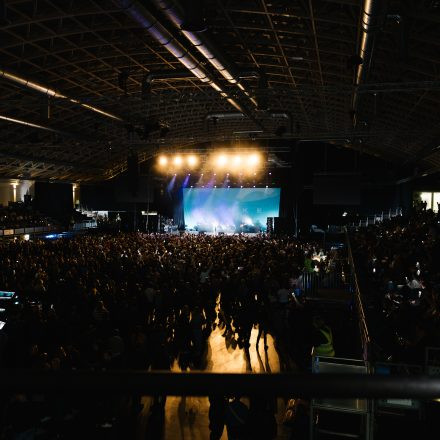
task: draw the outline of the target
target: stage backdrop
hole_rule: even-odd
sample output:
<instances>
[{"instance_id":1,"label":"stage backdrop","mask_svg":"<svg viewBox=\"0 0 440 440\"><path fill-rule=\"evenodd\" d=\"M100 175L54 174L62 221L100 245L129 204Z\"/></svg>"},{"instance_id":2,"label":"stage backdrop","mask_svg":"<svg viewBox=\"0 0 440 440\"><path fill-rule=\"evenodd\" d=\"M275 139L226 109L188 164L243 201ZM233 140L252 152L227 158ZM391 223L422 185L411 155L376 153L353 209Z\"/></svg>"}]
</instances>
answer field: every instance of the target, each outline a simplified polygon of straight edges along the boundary
<instances>
[{"instance_id":1,"label":"stage backdrop","mask_svg":"<svg viewBox=\"0 0 440 440\"><path fill-rule=\"evenodd\" d=\"M183 188L184 217L186 229L207 232L257 232L266 230L267 217L275 217L279 216L280 194L280 188Z\"/></svg>"}]
</instances>

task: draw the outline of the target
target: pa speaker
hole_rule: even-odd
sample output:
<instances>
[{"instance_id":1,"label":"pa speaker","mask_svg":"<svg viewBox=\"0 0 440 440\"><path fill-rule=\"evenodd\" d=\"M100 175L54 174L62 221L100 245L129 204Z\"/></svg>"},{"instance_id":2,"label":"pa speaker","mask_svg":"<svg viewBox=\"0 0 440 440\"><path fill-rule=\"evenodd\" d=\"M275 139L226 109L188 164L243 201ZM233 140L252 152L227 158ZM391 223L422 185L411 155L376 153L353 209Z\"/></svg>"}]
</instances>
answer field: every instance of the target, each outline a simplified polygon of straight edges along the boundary
<instances>
[{"instance_id":1,"label":"pa speaker","mask_svg":"<svg viewBox=\"0 0 440 440\"><path fill-rule=\"evenodd\" d=\"M293 218L289 217L274 217L273 227L274 233L274 234L279 235L288 235L293 234L294 226Z\"/></svg>"},{"instance_id":2,"label":"pa speaker","mask_svg":"<svg viewBox=\"0 0 440 440\"><path fill-rule=\"evenodd\" d=\"M131 152L127 158L127 166L128 184L128 188L134 198L138 194L139 188L139 173L140 175L138 157L137 153Z\"/></svg>"}]
</instances>

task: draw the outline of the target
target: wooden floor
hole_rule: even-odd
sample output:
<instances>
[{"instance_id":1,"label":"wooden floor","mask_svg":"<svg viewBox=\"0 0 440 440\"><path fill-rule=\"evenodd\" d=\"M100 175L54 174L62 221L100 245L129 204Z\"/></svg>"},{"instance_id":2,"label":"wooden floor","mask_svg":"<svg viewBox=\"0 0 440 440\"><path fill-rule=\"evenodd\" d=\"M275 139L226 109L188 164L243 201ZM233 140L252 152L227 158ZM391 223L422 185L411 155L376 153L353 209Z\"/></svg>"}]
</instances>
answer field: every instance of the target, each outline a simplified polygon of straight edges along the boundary
<instances>
[{"instance_id":1,"label":"wooden floor","mask_svg":"<svg viewBox=\"0 0 440 440\"><path fill-rule=\"evenodd\" d=\"M244 350L237 348L233 349L222 335L223 331L217 328L211 333L208 341L207 364L205 371L220 372L252 372L256 373L267 372L276 373L280 371L280 360L272 339L269 334L268 339L268 349L265 354L262 338L259 342L259 351L256 350L257 329L253 329L251 334L250 363L246 356ZM167 398L165 409L165 422L163 439L192 440L204 440L209 439L209 422L208 417L209 403L207 397L193 397L171 396ZM145 396L142 401L144 408L139 417L139 423L137 433L137 440L146 438L146 428L148 421L151 402L151 398ZM287 432L280 423L284 413L284 402L281 398L277 400L278 411L277 418L279 422L278 439L288 439ZM226 426L221 440L227 439ZM176 361L173 371L180 371Z\"/></svg>"}]
</instances>

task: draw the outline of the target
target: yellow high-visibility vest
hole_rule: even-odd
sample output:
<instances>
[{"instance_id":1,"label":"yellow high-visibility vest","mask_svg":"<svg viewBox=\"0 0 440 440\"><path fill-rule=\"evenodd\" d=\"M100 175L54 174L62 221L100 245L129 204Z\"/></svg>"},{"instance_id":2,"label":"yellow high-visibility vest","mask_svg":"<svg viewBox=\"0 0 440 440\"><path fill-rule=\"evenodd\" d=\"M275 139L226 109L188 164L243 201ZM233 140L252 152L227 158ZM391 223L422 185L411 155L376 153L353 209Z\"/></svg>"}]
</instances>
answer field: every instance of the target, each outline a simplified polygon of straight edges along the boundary
<instances>
[{"instance_id":1,"label":"yellow high-visibility vest","mask_svg":"<svg viewBox=\"0 0 440 440\"><path fill-rule=\"evenodd\" d=\"M331 330L329 327L325 326L325 327L319 329L324 336L326 338L327 342L319 345L320 346L314 347L314 355L317 356L333 357L335 356L335 352L333 346L333 338Z\"/></svg>"}]
</instances>

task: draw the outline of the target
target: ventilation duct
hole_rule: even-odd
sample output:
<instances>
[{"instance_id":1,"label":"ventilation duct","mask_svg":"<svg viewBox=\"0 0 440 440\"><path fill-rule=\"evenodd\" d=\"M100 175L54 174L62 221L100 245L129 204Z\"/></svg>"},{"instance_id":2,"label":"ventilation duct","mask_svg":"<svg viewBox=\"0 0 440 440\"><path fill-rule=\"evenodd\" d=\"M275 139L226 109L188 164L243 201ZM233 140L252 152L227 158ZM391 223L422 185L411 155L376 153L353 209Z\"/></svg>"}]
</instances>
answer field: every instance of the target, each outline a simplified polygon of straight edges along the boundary
<instances>
[{"instance_id":1,"label":"ventilation duct","mask_svg":"<svg viewBox=\"0 0 440 440\"><path fill-rule=\"evenodd\" d=\"M190 42L203 56L228 82L234 84L250 99L254 106L258 106L256 102L250 94L240 82L240 75L235 73L236 69L225 57L211 41L206 35L196 33L184 29L184 14L176 3L168 0L152 0L156 6L183 34Z\"/></svg>"},{"instance_id":2,"label":"ventilation duct","mask_svg":"<svg viewBox=\"0 0 440 440\"><path fill-rule=\"evenodd\" d=\"M228 119L238 119L243 118L246 116L242 113L236 112L220 112L216 113L210 113L205 116L205 121L223 119L223 120Z\"/></svg>"},{"instance_id":3,"label":"ventilation duct","mask_svg":"<svg viewBox=\"0 0 440 440\"><path fill-rule=\"evenodd\" d=\"M194 57L190 54L188 49L179 42L156 18L153 14L152 14L136 0L118 0L118 2L128 15L141 26L160 44L166 49L194 75L203 82L208 84L212 87L235 108L240 112L245 114L257 125L261 128L261 123L255 119L246 107L242 105L232 98L215 82L212 79L208 73Z\"/></svg>"},{"instance_id":4,"label":"ventilation duct","mask_svg":"<svg viewBox=\"0 0 440 440\"><path fill-rule=\"evenodd\" d=\"M70 136L70 137L74 136L73 134L56 129L38 124L26 121L19 119L8 117L9 116L0 115L0 120L5 120L3 121L11 122L16 124L23 125L28 127L35 128L56 133L61 134L65 136Z\"/></svg>"},{"instance_id":5,"label":"ventilation duct","mask_svg":"<svg viewBox=\"0 0 440 440\"><path fill-rule=\"evenodd\" d=\"M384 2L380 0L364 0L361 19L361 41L358 56L362 61L357 67L355 77L355 90L353 94L352 106L353 110L353 118L354 126L356 126L356 114L358 103L358 87L366 77L370 69L374 44L375 36L379 28L383 16L384 6Z\"/></svg>"}]
</instances>

